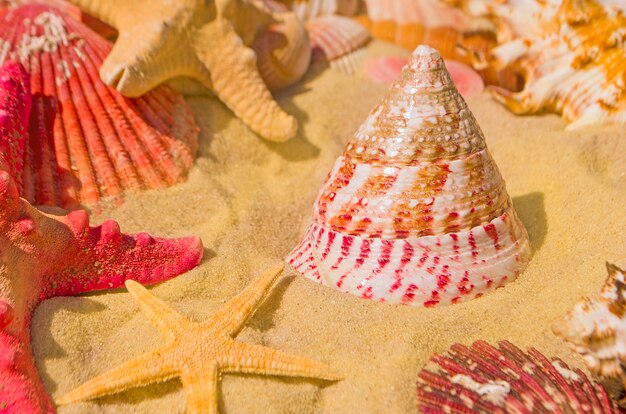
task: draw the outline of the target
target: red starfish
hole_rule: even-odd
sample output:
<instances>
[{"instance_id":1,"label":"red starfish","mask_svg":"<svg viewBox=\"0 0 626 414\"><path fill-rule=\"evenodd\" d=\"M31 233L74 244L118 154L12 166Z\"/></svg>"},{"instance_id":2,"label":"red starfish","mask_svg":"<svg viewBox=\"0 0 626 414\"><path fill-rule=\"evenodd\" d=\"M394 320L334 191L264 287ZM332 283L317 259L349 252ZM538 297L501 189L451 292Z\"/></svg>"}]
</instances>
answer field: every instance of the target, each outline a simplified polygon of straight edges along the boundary
<instances>
[{"instance_id":1,"label":"red starfish","mask_svg":"<svg viewBox=\"0 0 626 414\"><path fill-rule=\"evenodd\" d=\"M154 284L171 278L197 266L201 259L203 251L200 238L192 237L171 240L154 238L145 233L134 235L122 234L116 221L108 221L97 227L90 227L87 214L83 209L64 215L47 214L30 205L26 200L20 198L12 175L19 178L24 135L30 97L26 73L19 65L9 64L0 68L0 171L0 209L0 413L31 413L54 412L54 405L38 377L32 354L30 339L30 324L32 312L41 301L56 296L74 295L85 292L121 287L127 279L133 279L145 284Z\"/></svg>"}]
</instances>

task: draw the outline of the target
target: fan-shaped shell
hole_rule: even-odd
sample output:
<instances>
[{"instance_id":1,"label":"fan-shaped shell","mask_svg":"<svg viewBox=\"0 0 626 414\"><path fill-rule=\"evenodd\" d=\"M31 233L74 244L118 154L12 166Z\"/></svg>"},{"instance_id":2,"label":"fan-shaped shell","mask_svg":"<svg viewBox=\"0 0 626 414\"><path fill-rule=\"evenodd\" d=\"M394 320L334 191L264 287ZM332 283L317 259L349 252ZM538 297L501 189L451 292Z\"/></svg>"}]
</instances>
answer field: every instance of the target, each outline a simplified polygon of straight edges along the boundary
<instances>
[{"instance_id":1,"label":"fan-shaped shell","mask_svg":"<svg viewBox=\"0 0 626 414\"><path fill-rule=\"evenodd\" d=\"M494 96L511 110L519 115L547 111L559 112L569 124L568 129L573 129L584 125L604 123L626 123L626 89L624 77L626 70L626 17L623 6L592 0L564 0L554 17L539 35L523 38L501 45L492 51L493 59L492 64L496 67L512 67L521 71L526 81L522 91L513 94L501 89L493 89Z\"/></svg>"},{"instance_id":2,"label":"fan-shaped shell","mask_svg":"<svg viewBox=\"0 0 626 414\"><path fill-rule=\"evenodd\" d=\"M432 48L419 46L398 80L392 85L386 98L376 106L348 144L344 153L336 162L320 192L314 206L313 221L300 245L290 255L288 261L307 277L328 286L363 297L389 302L431 305L456 302L481 295L516 278L530 257L527 234L514 211L497 168L486 147L484 137L473 116L452 82L439 53Z\"/></svg>"},{"instance_id":3,"label":"fan-shaped shell","mask_svg":"<svg viewBox=\"0 0 626 414\"><path fill-rule=\"evenodd\" d=\"M30 4L0 11L0 61L10 58L21 61L29 72L33 102L30 118L29 138L26 147L21 195L32 203L55 205L72 208L80 204L92 205L104 198L118 198L124 191L164 187L184 180L193 163L197 147L198 129L191 110L180 95L166 87L160 87L140 98L134 99L125 98L99 80L98 69L111 48L110 44L79 22L57 9L39 4Z\"/></svg>"},{"instance_id":4,"label":"fan-shaped shell","mask_svg":"<svg viewBox=\"0 0 626 414\"><path fill-rule=\"evenodd\" d=\"M624 367L626 363L626 272L615 266L607 263L608 277L599 297L594 300L584 298L568 313L563 321L553 327L554 333L566 340L576 352L581 354L587 366L592 373L605 377L624 378L626 374Z\"/></svg>"},{"instance_id":5,"label":"fan-shaped shell","mask_svg":"<svg viewBox=\"0 0 626 414\"><path fill-rule=\"evenodd\" d=\"M318 17L307 22L306 27L309 32L314 55L326 61L328 61L331 67L336 68L346 73L353 73L360 62L361 47L369 41L370 37L366 29L361 25L353 20L343 17L330 15Z\"/></svg>"},{"instance_id":6,"label":"fan-shaped shell","mask_svg":"<svg viewBox=\"0 0 626 414\"><path fill-rule=\"evenodd\" d=\"M417 398L419 412L432 414L439 413L491 414L520 413L620 413L618 407L600 384L593 382L579 369L572 370L562 360L555 358L549 359L534 348L524 352L508 341L501 341L498 349L483 341L476 341L470 348L455 343L445 355L433 355L430 362L438 367L432 370L428 368L420 372L417 383Z\"/></svg>"}]
</instances>

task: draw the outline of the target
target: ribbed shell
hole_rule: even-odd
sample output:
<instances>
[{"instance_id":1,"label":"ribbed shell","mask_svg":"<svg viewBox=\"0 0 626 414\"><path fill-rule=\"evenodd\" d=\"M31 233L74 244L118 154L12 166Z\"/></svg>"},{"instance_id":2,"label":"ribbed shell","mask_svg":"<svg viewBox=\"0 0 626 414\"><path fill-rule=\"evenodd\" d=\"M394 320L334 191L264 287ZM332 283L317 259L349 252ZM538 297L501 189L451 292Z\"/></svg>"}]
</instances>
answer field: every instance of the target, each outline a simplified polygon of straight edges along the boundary
<instances>
[{"instance_id":1,"label":"ribbed shell","mask_svg":"<svg viewBox=\"0 0 626 414\"><path fill-rule=\"evenodd\" d=\"M33 104L30 119L29 139L24 162L24 178L21 195L34 204L43 204L74 208L80 204L93 205L105 198L118 199L124 191L166 187L184 180L194 161L199 130L191 110L180 95L166 87L160 87L138 99L127 99L100 81L98 69L111 49L111 45L78 21L58 10L41 4L30 4L16 8L0 10L0 61L10 58L20 60L30 73Z\"/></svg>"},{"instance_id":2,"label":"ribbed shell","mask_svg":"<svg viewBox=\"0 0 626 414\"><path fill-rule=\"evenodd\" d=\"M398 80L392 85L386 98L376 106L348 144L344 153L336 162L320 192L314 206L313 221L300 245L289 256L290 263L307 277L331 287L363 297L387 302L432 305L456 302L478 296L515 278L529 259L528 236L514 211L497 168L486 147L484 138L473 116L452 82L439 53L432 48L419 46Z\"/></svg>"},{"instance_id":3,"label":"ribbed shell","mask_svg":"<svg viewBox=\"0 0 626 414\"><path fill-rule=\"evenodd\" d=\"M624 77L626 70L626 20L624 5L619 6L593 0L564 0L556 14L540 35L523 38L504 44L493 50L493 63L495 67L514 67L522 72L526 80L523 91L512 94L500 89L494 89L494 96L516 114L529 114L547 110L561 114L569 124L568 130L591 124L626 123L626 83Z\"/></svg>"},{"instance_id":4,"label":"ribbed shell","mask_svg":"<svg viewBox=\"0 0 626 414\"><path fill-rule=\"evenodd\" d=\"M605 377L622 378L626 373L624 369L626 365L626 336L624 336L626 329L626 272L613 265L607 263L608 277L598 298L594 300L583 298L566 316L564 320L553 327L554 332L568 342L572 348L582 356L587 366L592 373Z\"/></svg>"},{"instance_id":5,"label":"ribbed shell","mask_svg":"<svg viewBox=\"0 0 626 414\"><path fill-rule=\"evenodd\" d=\"M353 73L359 65L361 52L360 48L368 42L370 38L368 31L361 25L353 20L344 17L331 15L329 16L323 16L310 20L305 24L309 34L314 55L322 60L329 62L330 67L335 68L345 73Z\"/></svg>"},{"instance_id":6,"label":"ribbed shell","mask_svg":"<svg viewBox=\"0 0 626 414\"><path fill-rule=\"evenodd\" d=\"M359 6L359 0L279 0L284 4L294 11L298 17L304 22L320 16L336 15L345 16L351 16L355 14Z\"/></svg>"},{"instance_id":7,"label":"ribbed shell","mask_svg":"<svg viewBox=\"0 0 626 414\"><path fill-rule=\"evenodd\" d=\"M580 369L571 370L562 360L554 357L550 360L534 348L530 348L526 353L507 341L500 342L498 349L483 341L477 341L469 348L455 343L445 355L433 355L430 362L438 366L436 370L423 369L419 374L417 385L418 412L426 414L505 414L595 413L620 413L616 404L601 385L588 379Z\"/></svg>"}]
</instances>

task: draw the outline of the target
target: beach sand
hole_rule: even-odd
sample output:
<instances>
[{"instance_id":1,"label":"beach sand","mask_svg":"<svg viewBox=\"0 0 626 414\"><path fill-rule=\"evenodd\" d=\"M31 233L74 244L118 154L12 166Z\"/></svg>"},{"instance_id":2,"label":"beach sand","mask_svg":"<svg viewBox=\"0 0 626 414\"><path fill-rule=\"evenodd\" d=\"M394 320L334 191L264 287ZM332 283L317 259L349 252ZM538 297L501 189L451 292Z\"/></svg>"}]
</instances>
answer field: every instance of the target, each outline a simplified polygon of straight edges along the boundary
<instances>
[{"instance_id":1,"label":"beach sand","mask_svg":"<svg viewBox=\"0 0 626 414\"><path fill-rule=\"evenodd\" d=\"M605 261L626 266L626 158L626 143L622 127L599 128L568 132L564 121L556 115L516 117L484 93L467 101L485 134L489 148L500 169L518 213L529 232L534 254L529 267L516 281L480 299L463 304L429 309L373 303L317 285L288 268L270 295L239 335L238 340L260 344L327 363L346 376L339 383L240 375L223 375L220 387L220 411L226 413L399 413L416 412L415 377L433 352L443 352L454 342L469 344L479 338L493 343L506 338L522 348L534 346L549 356L555 355L580 368L583 362L549 329L584 295L596 296L606 277ZM194 321L202 321L263 271L286 256L298 242L310 219L313 199L343 146L387 88L368 81L362 71L354 76L314 67L303 82L277 95L282 106L301 120L300 136L285 144L272 144L255 136L216 99L205 96L188 98L202 127L199 156L187 182L168 189L129 196L123 206L108 208L91 219L97 224L110 217L118 220L126 232L145 230L160 236L200 235L207 250L199 268L150 290ZM125 289L100 294L47 300L36 310L32 328L34 351L38 369L48 391L56 398L90 378L163 344L160 337ZM185 413L184 393L178 379L59 409L59 413ZM407 53L376 41L367 48L367 56Z\"/></svg>"}]
</instances>

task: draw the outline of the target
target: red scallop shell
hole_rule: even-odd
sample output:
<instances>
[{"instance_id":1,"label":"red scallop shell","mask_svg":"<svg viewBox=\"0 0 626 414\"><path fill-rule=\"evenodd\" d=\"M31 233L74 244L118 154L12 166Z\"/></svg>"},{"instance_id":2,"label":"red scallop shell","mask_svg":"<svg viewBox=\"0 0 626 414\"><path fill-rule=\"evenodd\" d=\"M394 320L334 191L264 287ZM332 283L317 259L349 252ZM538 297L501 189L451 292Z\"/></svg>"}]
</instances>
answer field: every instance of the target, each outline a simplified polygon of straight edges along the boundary
<instances>
[{"instance_id":1,"label":"red scallop shell","mask_svg":"<svg viewBox=\"0 0 626 414\"><path fill-rule=\"evenodd\" d=\"M179 93L162 86L139 98L133 99L125 98L100 80L98 70L112 45L83 24L62 11L42 4L28 4L15 8L0 10L0 63L9 58L20 61L29 72L33 102L24 162L23 183L20 194L32 203L74 208L81 204L92 205L109 198L119 200L124 192L166 187L184 180L193 164L198 145L197 140L199 129L190 108Z\"/></svg>"},{"instance_id":2,"label":"red scallop shell","mask_svg":"<svg viewBox=\"0 0 626 414\"><path fill-rule=\"evenodd\" d=\"M572 370L561 360L557 358L549 359L532 347L526 353L508 341L501 341L498 349L483 341L477 341L469 347L454 343L446 354L432 356L431 361L439 367L436 371L425 369L419 373L417 385L417 399L419 412L431 414L440 413L487 413L491 414L508 413L528 414L535 413L618 413L618 407L600 384L592 381L579 369Z\"/></svg>"}]
</instances>

